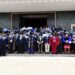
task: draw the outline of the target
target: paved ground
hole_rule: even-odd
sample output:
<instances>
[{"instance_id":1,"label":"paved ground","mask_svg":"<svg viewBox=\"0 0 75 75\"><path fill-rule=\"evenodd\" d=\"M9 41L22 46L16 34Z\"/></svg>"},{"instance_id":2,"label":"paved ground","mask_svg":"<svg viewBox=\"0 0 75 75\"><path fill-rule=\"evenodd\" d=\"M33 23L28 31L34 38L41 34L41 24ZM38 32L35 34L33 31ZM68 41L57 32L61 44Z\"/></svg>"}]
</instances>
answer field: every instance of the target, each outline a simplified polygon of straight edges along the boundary
<instances>
[{"instance_id":1,"label":"paved ground","mask_svg":"<svg viewBox=\"0 0 75 75\"><path fill-rule=\"evenodd\" d=\"M18 54L14 55L16 54L13 55L11 54L5 57L0 57L0 75L75 75L75 57L62 57L62 55L50 55L52 54L48 55L49 54L45 55L37 55L39 54L35 55L28 55L24 54L23 56L22 54L16 55ZM64 54L63 56L65 56Z\"/></svg>"},{"instance_id":2,"label":"paved ground","mask_svg":"<svg viewBox=\"0 0 75 75\"><path fill-rule=\"evenodd\" d=\"M39 56L44 57L75 57L75 54L7 54L7 56L16 56L20 57L18 56L22 57L20 56L31 57L29 56L36 57L41 57Z\"/></svg>"}]
</instances>

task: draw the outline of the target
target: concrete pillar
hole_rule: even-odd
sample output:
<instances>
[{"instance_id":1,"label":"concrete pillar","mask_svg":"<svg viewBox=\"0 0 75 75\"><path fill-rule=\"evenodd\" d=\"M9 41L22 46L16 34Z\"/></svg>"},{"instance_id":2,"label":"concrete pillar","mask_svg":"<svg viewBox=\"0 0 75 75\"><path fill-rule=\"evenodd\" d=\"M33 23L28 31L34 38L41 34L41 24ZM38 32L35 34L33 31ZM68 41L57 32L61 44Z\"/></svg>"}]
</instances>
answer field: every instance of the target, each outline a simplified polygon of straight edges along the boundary
<instances>
[{"instance_id":1,"label":"concrete pillar","mask_svg":"<svg viewBox=\"0 0 75 75\"><path fill-rule=\"evenodd\" d=\"M56 22L56 18L57 18L56 12L54 13L55 23L55 28L57 26Z\"/></svg>"},{"instance_id":2,"label":"concrete pillar","mask_svg":"<svg viewBox=\"0 0 75 75\"><path fill-rule=\"evenodd\" d=\"M13 29L13 25L12 18L13 20L12 16L12 12L11 14L11 30Z\"/></svg>"}]
</instances>

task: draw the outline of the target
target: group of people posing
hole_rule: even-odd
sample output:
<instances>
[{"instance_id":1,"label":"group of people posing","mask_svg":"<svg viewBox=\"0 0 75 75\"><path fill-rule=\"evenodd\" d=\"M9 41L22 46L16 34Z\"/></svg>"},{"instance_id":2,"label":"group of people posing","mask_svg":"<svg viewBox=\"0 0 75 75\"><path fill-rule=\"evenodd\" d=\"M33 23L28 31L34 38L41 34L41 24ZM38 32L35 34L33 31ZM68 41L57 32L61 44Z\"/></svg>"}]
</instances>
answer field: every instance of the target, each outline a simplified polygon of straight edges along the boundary
<instances>
[{"instance_id":1,"label":"group of people posing","mask_svg":"<svg viewBox=\"0 0 75 75\"><path fill-rule=\"evenodd\" d=\"M42 27L38 28L28 27L22 27L24 28L10 30L10 31L7 29L6 28L1 31L3 32L0 32L0 56L4 56L9 53L16 53L20 54L21 52L21 54L26 53L30 54L39 53L46 53L51 54L49 53L56 54L63 53L67 54L71 53L75 53L75 34L73 31L72 33L66 30L62 30L62 28L58 27Z\"/></svg>"}]
</instances>

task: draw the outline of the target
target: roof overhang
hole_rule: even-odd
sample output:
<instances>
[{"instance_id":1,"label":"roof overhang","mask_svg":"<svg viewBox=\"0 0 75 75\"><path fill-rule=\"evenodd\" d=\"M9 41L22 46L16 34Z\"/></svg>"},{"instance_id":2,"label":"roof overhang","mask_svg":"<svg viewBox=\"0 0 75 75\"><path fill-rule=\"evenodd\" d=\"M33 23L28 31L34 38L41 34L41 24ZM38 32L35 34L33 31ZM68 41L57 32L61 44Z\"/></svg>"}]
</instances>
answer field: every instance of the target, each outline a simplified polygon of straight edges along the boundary
<instances>
[{"instance_id":1,"label":"roof overhang","mask_svg":"<svg viewBox=\"0 0 75 75\"><path fill-rule=\"evenodd\" d=\"M75 0L0 0L0 12L32 12L45 11L74 11L75 9Z\"/></svg>"}]
</instances>

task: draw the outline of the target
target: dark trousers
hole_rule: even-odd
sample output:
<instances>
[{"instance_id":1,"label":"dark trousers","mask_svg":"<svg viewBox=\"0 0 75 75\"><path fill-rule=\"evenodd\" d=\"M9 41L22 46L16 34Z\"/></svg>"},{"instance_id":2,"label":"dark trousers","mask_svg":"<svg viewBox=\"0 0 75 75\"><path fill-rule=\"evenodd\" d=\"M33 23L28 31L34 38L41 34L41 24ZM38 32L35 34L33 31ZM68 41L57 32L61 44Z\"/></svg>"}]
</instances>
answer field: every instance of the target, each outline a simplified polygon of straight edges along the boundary
<instances>
[{"instance_id":1,"label":"dark trousers","mask_svg":"<svg viewBox=\"0 0 75 75\"><path fill-rule=\"evenodd\" d=\"M71 46L71 53L75 54L75 43L72 43Z\"/></svg>"},{"instance_id":2,"label":"dark trousers","mask_svg":"<svg viewBox=\"0 0 75 75\"><path fill-rule=\"evenodd\" d=\"M2 56L2 45L0 45L0 56Z\"/></svg>"},{"instance_id":3,"label":"dark trousers","mask_svg":"<svg viewBox=\"0 0 75 75\"><path fill-rule=\"evenodd\" d=\"M23 46L23 51L26 52L28 51L28 43L24 43Z\"/></svg>"},{"instance_id":4,"label":"dark trousers","mask_svg":"<svg viewBox=\"0 0 75 75\"><path fill-rule=\"evenodd\" d=\"M28 52L29 54L34 53L33 44L33 42L30 42L29 45Z\"/></svg>"},{"instance_id":5,"label":"dark trousers","mask_svg":"<svg viewBox=\"0 0 75 75\"><path fill-rule=\"evenodd\" d=\"M61 41L57 48L57 54L59 54L63 53L62 43Z\"/></svg>"},{"instance_id":6,"label":"dark trousers","mask_svg":"<svg viewBox=\"0 0 75 75\"><path fill-rule=\"evenodd\" d=\"M18 52L19 53L24 53L23 45L21 41L17 46Z\"/></svg>"},{"instance_id":7,"label":"dark trousers","mask_svg":"<svg viewBox=\"0 0 75 75\"><path fill-rule=\"evenodd\" d=\"M33 45L33 50L34 52L38 52L38 46L37 42L34 42Z\"/></svg>"},{"instance_id":8,"label":"dark trousers","mask_svg":"<svg viewBox=\"0 0 75 75\"><path fill-rule=\"evenodd\" d=\"M9 53L13 53L14 52L13 47L13 43L10 42L9 45Z\"/></svg>"},{"instance_id":9,"label":"dark trousers","mask_svg":"<svg viewBox=\"0 0 75 75\"><path fill-rule=\"evenodd\" d=\"M7 45L3 44L0 49L0 55L2 56L6 56L6 46Z\"/></svg>"}]
</instances>

